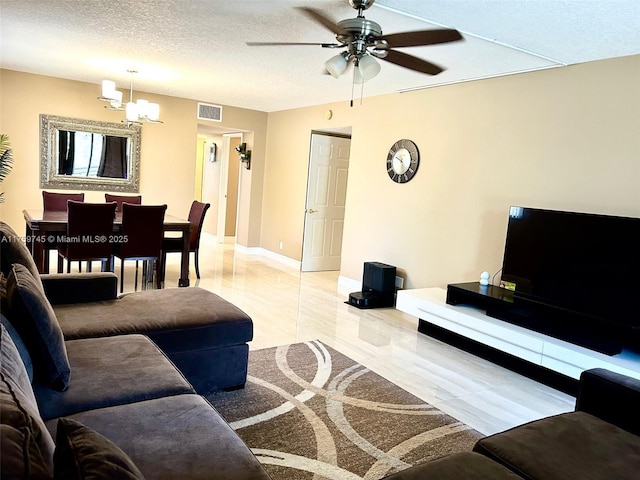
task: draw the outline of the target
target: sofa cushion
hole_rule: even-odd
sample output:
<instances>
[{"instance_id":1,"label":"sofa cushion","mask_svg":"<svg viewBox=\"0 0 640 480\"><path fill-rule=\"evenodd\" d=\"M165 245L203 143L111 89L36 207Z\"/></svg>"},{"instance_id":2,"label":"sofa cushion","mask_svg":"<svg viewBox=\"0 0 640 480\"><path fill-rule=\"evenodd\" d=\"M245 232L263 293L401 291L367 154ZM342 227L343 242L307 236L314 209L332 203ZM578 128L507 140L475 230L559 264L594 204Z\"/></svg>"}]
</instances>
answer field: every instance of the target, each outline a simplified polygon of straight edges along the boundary
<instances>
[{"instance_id":1,"label":"sofa cushion","mask_svg":"<svg viewBox=\"0 0 640 480\"><path fill-rule=\"evenodd\" d=\"M60 305L55 307L56 314L66 339L100 337L133 333L149 334L154 341L166 353L190 351L218 346L241 344L251 340L253 335L252 321L242 310L213 293L197 287L190 288L172 288L131 293L114 300L72 305Z\"/></svg>"},{"instance_id":2,"label":"sofa cushion","mask_svg":"<svg viewBox=\"0 0 640 480\"><path fill-rule=\"evenodd\" d=\"M144 478L138 469L128 456L115 444L103 436L91 429L72 419L63 418L58 421L56 439L56 448L54 456L54 471L56 480L81 480L88 479L97 480L104 479L139 480Z\"/></svg>"},{"instance_id":3,"label":"sofa cushion","mask_svg":"<svg viewBox=\"0 0 640 480\"><path fill-rule=\"evenodd\" d=\"M63 304L82 303L116 299L118 296L118 287L117 289L118 276L111 272L85 272L81 273L55 274L41 274L40 277L46 297L53 306Z\"/></svg>"},{"instance_id":4,"label":"sofa cushion","mask_svg":"<svg viewBox=\"0 0 640 480\"><path fill-rule=\"evenodd\" d=\"M454 479L475 480L520 480L521 478L500 464L491 460L484 456L474 452L462 452L453 454L431 461L417 465L384 478L387 480L450 480Z\"/></svg>"},{"instance_id":5,"label":"sofa cushion","mask_svg":"<svg viewBox=\"0 0 640 480\"><path fill-rule=\"evenodd\" d=\"M43 291L40 284L36 281L27 268L19 264L14 264L7 280L7 290L9 306L9 317L27 346L33 362L34 374L34 381L50 386L57 390L63 391L68 387L70 378L70 368L67 356L62 333L54 312Z\"/></svg>"},{"instance_id":6,"label":"sofa cushion","mask_svg":"<svg viewBox=\"0 0 640 480\"><path fill-rule=\"evenodd\" d=\"M0 322L5 328L8 334L11 338L24 364L30 383L33 381L33 364L27 348L24 342L11 322L0 313Z\"/></svg>"},{"instance_id":7,"label":"sofa cushion","mask_svg":"<svg viewBox=\"0 0 640 480\"><path fill-rule=\"evenodd\" d=\"M249 449L213 407L200 395L185 394L82 412L69 416L103 435L118 445L132 460L147 479L181 480L186 479L193 480L214 478L240 480L269 480L269 476ZM47 428L55 428L55 420L47 421Z\"/></svg>"},{"instance_id":8,"label":"sofa cushion","mask_svg":"<svg viewBox=\"0 0 640 480\"><path fill-rule=\"evenodd\" d=\"M2 435L3 479L6 474L4 469L5 465L13 471L41 471L40 463L44 461L45 469L52 471L53 462L54 442L39 414L36 402L26 370L17 350L3 325L0 324L0 398L1 410L0 421L3 426L7 426L12 428L3 428ZM11 447L14 452L17 448L25 463L14 462L16 458L11 459L5 458L5 438L7 448ZM30 464L33 459L34 465Z\"/></svg>"},{"instance_id":9,"label":"sofa cushion","mask_svg":"<svg viewBox=\"0 0 640 480\"><path fill-rule=\"evenodd\" d=\"M474 450L496 460L524 478L552 480L557 479L610 480L614 478L618 480L637 479L640 468L640 438L616 426L584 412L572 412L538 420L482 439L474 446Z\"/></svg>"},{"instance_id":10,"label":"sofa cushion","mask_svg":"<svg viewBox=\"0 0 640 480\"><path fill-rule=\"evenodd\" d=\"M194 392L192 387L159 349L144 335L124 335L113 337L72 340L66 342L67 353L73 373L73 380L66 391L60 392L38 384L34 388L41 414L45 420L69 415L80 411L156 398L163 396Z\"/></svg>"},{"instance_id":11,"label":"sofa cushion","mask_svg":"<svg viewBox=\"0 0 640 480\"><path fill-rule=\"evenodd\" d=\"M20 264L26 267L36 280L36 283L40 283L39 273L32 257L29 251L23 241L23 237L18 236L15 231L4 222L0 222L0 269L6 277L8 277L13 264Z\"/></svg>"}]
</instances>

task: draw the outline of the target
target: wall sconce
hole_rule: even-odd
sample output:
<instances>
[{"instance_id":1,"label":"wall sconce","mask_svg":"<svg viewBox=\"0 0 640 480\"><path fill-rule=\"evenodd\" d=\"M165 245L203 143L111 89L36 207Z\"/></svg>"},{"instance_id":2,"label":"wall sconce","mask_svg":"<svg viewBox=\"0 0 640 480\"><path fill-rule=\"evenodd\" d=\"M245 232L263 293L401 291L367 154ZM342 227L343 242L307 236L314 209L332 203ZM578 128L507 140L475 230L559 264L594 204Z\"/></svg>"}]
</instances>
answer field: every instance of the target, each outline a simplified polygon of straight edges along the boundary
<instances>
[{"instance_id":1,"label":"wall sconce","mask_svg":"<svg viewBox=\"0 0 640 480\"><path fill-rule=\"evenodd\" d=\"M244 163L246 169L250 169L251 153L251 151L247 149L246 143L241 143L234 148L238 152L240 161Z\"/></svg>"}]
</instances>

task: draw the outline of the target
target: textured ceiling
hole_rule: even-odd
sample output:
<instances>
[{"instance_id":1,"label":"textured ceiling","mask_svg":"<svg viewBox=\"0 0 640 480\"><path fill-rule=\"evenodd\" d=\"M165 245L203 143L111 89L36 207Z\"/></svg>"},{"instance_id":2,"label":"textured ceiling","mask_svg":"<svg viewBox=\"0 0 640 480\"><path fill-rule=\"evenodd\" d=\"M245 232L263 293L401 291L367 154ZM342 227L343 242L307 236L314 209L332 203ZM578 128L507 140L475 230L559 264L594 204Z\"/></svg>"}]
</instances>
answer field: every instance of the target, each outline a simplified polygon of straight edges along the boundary
<instances>
[{"instance_id":1,"label":"textured ceiling","mask_svg":"<svg viewBox=\"0 0 640 480\"><path fill-rule=\"evenodd\" d=\"M324 62L338 52L313 46L249 47L245 42L334 42L333 35L294 7L309 6L320 10L337 21L357 15L345 0L121 0L0 0L0 65L4 68L96 83L105 78L115 79L120 89L128 88L128 69L138 69L134 89L269 112L350 99L353 89L348 74L336 79L322 74ZM364 84L364 97L375 95L566 65L640 53L640 1L636 0L549 0L379 0L364 14L381 25L384 33L444 27L456 28L466 37L464 42L402 50L448 68L435 77L419 74L383 61L380 75Z\"/></svg>"}]
</instances>

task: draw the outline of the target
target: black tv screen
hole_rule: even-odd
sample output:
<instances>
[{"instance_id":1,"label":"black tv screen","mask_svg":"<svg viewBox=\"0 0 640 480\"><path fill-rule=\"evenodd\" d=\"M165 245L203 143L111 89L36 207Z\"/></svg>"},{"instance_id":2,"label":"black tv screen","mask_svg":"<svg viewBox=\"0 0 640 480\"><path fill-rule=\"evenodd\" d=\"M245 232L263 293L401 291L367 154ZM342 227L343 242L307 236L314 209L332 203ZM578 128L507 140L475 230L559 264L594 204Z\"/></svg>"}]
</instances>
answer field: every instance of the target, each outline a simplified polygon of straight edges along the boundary
<instances>
[{"instance_id":1,"label":"black tv screen","mask_svg":"<svg viewBox=\"0 0 640 480\"><path fill-rule=\"evenodd\" d=\"M636 329L640 329L640 218L634 218L548 210L514 206L510 208L503 264L502 282L511 282L516 296L562 308L607 322Z\"/></svg>"}]
</instances>

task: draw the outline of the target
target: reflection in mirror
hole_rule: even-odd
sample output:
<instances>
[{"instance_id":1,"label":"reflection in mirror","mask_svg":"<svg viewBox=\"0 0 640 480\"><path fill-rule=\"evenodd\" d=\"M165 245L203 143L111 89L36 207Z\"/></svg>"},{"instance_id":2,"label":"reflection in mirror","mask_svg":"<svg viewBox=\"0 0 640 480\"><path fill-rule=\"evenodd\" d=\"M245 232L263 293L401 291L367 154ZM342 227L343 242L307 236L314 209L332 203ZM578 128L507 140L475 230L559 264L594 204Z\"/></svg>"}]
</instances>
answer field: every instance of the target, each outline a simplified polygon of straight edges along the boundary
<instances>
[{"instance_id":1,"label":"reflection in mirror","mask_svg":"<svg viewBox=\"0 0 640 480\"><path fill-rule=\"evenodd\" d=\"M106 190L120 192L139 192L139 165L141 129L139 125L126 126L119 124L46 115L41 115L41 169L40 188L49 188L92 190Z\"/></svg>"}]
</instances>

